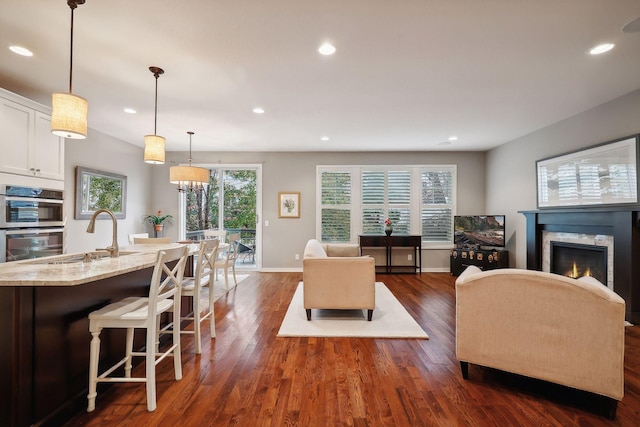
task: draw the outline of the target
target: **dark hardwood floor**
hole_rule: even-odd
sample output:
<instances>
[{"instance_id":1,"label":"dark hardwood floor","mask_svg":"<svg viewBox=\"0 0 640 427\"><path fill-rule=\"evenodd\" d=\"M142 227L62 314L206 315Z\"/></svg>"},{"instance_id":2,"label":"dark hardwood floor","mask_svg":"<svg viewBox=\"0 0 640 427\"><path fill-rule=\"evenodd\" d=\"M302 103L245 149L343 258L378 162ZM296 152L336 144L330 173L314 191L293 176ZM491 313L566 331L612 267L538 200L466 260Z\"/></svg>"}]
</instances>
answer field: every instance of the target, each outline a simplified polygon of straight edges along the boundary
<instances>
[{"instance_id":1,"label":"dark hardwood floor","mask_svg":"<svg viewBox=\"0 0 640 427\"><path fill-rule=\"evenodd\" d=\"M147 410L144 384L119 384L99 389L95 412L78 414L67 426L406 426L636 426L640 424L640 326L626 328L625 397L619 404L616 419L611 421L597 414L599 401L584 393L472 365L469 380L463 380L455 353L455 308L454 279L447 273L425 273L421 275L378 275L429 335L428 339L276 338L277 332L301 275L297 273L255 273L216 302L217 339L208 340L208 326L203 327L203 353L195 356L192 336L183 336L183 380L174 382L171 360L165 360L158 365L158 409L150 414Z\"/></svg>"}]
</instances>

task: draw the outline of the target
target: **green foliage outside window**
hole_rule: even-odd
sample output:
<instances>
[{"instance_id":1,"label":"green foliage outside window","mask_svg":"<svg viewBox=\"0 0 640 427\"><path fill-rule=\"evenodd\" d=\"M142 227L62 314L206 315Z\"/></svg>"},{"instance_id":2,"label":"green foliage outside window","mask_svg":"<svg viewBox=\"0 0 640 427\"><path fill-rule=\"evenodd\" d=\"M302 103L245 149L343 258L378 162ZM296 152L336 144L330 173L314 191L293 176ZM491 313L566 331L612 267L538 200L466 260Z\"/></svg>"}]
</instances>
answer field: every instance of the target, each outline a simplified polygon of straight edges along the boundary
<instances>
[{"instance_id":1,"label":"green foliage outside window","mask_svg":"<svg viewBox=\"0 0 640 427\"><path fill-rule=\"evenodd\" d=\"M122 184L121 180L103 177L91 176L90 180L88 174L83 182L83 193L89 195L86 199L87 203L86 211L95 211L102 208L111 210L113 212L122 212Z\"/></svg>"},{"instance_id":2,"label":"green foliage outside window","mask_svg":"<svg viewBox=\"0 0 640 427\"><path fill-rule=\"evenodd\" d=\"M212 169L210 175L210 183L206 190L198 193L187 192L186 227L187 232L200 230L221 228L242 230L247 229L255 230L256 220L256 209L257 175L255 170L226 170ZM223 207L224 217L220 222L220 173L224 173L223 178Z\"/></svg>"}]
</instances>

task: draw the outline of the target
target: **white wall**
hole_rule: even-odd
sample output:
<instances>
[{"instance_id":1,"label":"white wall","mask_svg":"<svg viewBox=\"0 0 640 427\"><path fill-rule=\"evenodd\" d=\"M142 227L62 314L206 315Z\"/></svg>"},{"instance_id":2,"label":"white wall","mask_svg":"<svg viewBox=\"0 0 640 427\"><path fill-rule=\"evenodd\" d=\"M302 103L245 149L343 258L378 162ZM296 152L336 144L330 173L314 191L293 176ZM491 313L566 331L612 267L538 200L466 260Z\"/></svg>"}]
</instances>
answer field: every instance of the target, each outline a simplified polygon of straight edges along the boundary
<instances>
[{"instance_id":1,"label":"white wall","mask_svg":"<svg viewBox=\"0 0 640 427\"><path fill-rule=\"evenodd\" d=\"M526 220L519 210L536 210L536 180L535 161L541 159L631 135L640 133L640 89L575 116L566 119L493 149L487 153L486 204L489 213L506 213L508 245L512 267L526 268Z\"/></svg>"},{"instance_id":2,"label":"white wall","mask_svg":"<svg viewBox=\"0 0 640 427\"><path fill-rule=\"evenodd\" d=\"M405 153L349 152L291 152L251 153L229 152L197 152L193 154L194 164L263 164L263 205L262 224L267 219L271 225L263 228L263 270L285 270L300 269L303 263L294 259L296 254L301 254L308 239L315 237L315 189L316 165L321 165L424 164L458 164L458 213L484 213L485 197L485 154L480 152L409 152ZM169 168L172 164L186 162L187 153L167 152L167 164L153 167L152 206L176 216L178 209L178 198L176 186L168 183ZM299 191L301 195L301 217L297 219L278 218L278 191ZM449 250L431 250L423 252L423 268L438 271L449 271ZM177 226L173 224L165 229L165 236L177 238Z\"/></svg>"},{"instance_id":3,"label":"white wall","mask_svg":"<svg viewBox=\"0 0 640 427\"><path fill-rule=\"evenodd\" d=\"M142 217L151 211L151 166L143 162L143 149L94 130L90 128L86 140L66 140L65 151L65 211L67 219L66 236L66 249L68 253L88 251L109 246L112 241L112 223L108 215L102 213L98 218L94 234L87 233L88 220L74 220L75 202L75 175L76 165L127 176L126 218L118 221L118 242L121 247L128 244L127 234L150 231L150 227L142 222Z\"/></svg>"}]
</instances>

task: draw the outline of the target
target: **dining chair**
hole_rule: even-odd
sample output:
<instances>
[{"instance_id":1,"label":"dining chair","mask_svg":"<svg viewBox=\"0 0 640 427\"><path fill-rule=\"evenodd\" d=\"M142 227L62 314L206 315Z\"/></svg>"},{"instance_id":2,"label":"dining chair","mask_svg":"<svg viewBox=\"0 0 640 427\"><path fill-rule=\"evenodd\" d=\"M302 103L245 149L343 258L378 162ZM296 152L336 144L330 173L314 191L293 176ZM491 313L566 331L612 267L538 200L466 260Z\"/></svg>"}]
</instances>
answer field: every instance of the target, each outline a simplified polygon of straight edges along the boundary
<instances>
[{"instance_id":1,"label":"dining chair","mask_svg":"<svg viewBox=\"0 0 640 427\"><path fill-rule=\"evenodd\" d=\"M134 240L134 244L166 244L171 243L171 239L168 237L151 238L149 237L145 238L141 237L134 237L133 242Z\"/></svg>"},{"instance_id":2,"label":"dining chair","mask_svg":"<svg viewBox=\"0 0 640 427\"><path fill-rule=\"evenodd\" d=\"M203 235L204 239L213 239L217 238L223 244L226 240L226 234L227 234L226 230L203 230Z\"/></svg>"},{"instance_id":3,"label":"dining chair","mask_svg":"<svg viewBox=\"0 0 640 427\"><path fill-rule=\"evenodd\" d=\"M135 244L134 239L137 238L149 238L149 233L133 233L135 234L130 234L128 235L129 245L131 245Z\"/></svg>"},{"instance_id":4,"label":"dining chair","mask_svg":"<svg viewBox=\"0 0 640 427\"><path fill-rule=\"evenodd\" d=\"M180 334L193 334L195 339L195 354L201 354L201 323L208 318L210 319L210 332L211 338L215 338L214 302L213 279L214 264L216 259L219 243L218 239L200 240L196 261L195 275L192 277L183 277L181 297L192 297L193 311L186 316L181 316L181 320L193 320L193 330L181 330ZM208 312L203 315L201 311L205 307L200 307L201 295L204 289L208 289ZM174 324L172 323L158 331L160 333L171 333Z\"/></svg>"},{"instance_id":5,"label":"dining chair","mask_svg":"<svg viewBox=\"0 0 640 427\"><path fill-rule=\"evenodd\" d=\"M228 278L228 270L231 269L232 271L235 285L237 286L236 274L235 269L235 263L237 259L238 255L238 246L240 238L240 233L233 233L228 235L229 242L229 246L227 250L223 256L216 259L214 266L216 270L219 269L224 269L225 283L227 290L229 289Z\"/></svg>"},{"instance_id":6,"label":"dining chair","mask_svg":"<svg viewBox=\"0 0 640 427\"><path fill-rule=\"evenodd\" d=\"M173 308L173 323L179 325L181 288L185 263L188 256L187 245L158 251L152 275L148 297L129 297L106 306L89 314L89 330L91 334L89 375L88 412L94 411L97 394L97 382L146 382L147 408L150 412L156 410L156 391L155 366L168 355L173 355L175 380L182 379L180 332L178 327L173 331L171 346L165 351L159 352L156 347L157 324L161 314ZM100 335L103 328L115 328L126 329L125 357L99 375ZM146 371L144 377L131 377L132 361L133 356L145 356ZM137 328L146 330L146 344L143 352L133 352L134 330ZM124 364L124 377L109 376L117 369Z\"/></svg>"}]
</instances>

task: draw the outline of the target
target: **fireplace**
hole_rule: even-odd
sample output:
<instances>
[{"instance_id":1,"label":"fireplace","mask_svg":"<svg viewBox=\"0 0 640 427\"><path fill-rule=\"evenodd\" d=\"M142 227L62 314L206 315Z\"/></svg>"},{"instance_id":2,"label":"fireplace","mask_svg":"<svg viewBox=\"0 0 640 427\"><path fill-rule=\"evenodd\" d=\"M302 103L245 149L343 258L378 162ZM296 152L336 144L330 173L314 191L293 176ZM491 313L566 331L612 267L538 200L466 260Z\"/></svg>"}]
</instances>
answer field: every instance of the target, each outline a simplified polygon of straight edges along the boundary
<instances>
[{"instance_id":1,"label":"fireplace","mask_svg":"<svg viewBox=\"0 0 640 427\"><path fill-rule=\"evenodd\" d=\"M605 275L600 281L608 286L625 300L626 319L635 324L640 324L640 205L635 206L574 208L545 209L530 211L520 211L526 218L526 254L527 268L532 270L551 271L550 242L557 241L607 247L606 254L600 254L608 259Z\"/></svg>"},{"instance_id":2,"label":"fireplace","mask_svg":"<svg viewBox=\"0 0 640 427\"><path fill-rule=\"evenodd\" d=\"M563 275L574 278L578 278L586 276L591 276L604 284L608 284L607 275L607 264L608 260L607 247L603 246L588 245L564 242L552 241L550 248L550 272Z\"/></svg>"}]
</instances>

